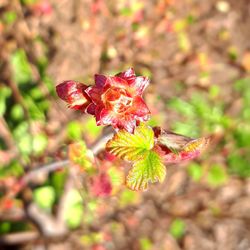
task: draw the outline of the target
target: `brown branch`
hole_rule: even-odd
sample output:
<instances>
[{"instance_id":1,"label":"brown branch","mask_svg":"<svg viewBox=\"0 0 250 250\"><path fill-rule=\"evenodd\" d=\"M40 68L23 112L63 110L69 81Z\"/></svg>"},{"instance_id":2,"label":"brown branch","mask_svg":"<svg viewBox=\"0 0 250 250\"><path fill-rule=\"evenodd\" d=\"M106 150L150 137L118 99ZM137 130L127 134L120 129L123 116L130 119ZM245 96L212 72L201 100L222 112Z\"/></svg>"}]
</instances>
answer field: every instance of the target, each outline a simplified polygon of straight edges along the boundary
<instances>
[{"instance_id":1,"label":"brown branch","mask_svg":"<svg viewBox=\"0 0 250 250\"><path fill-rule=\"evenodd\" d=\"M0 237L0 245L11 245L22 244L28 242L33 241L39 238L39 233L34 231L30 231L32 232L27 232L13 233L7 234Z\"/></svg>"}]
</instances>

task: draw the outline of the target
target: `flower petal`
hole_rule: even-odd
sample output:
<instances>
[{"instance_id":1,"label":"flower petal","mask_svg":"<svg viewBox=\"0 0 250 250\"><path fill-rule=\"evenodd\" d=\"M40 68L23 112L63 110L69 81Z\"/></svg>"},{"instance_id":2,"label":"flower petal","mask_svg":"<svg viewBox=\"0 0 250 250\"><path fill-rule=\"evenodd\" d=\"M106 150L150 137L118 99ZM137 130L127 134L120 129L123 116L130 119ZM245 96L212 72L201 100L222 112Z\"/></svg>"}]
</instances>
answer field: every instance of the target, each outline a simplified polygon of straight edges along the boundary
<instances>
[{"instance_id":1,"label":"flower petal","mask_svg":"<svg viewBox=\"0 0 250 250\"><path fill-rule=\"evenodd\" d=\"M102 108L100 112L99 113L99 120L97 122L98 127L100 125L110 125L114 123L115 124L116 117L115 116L113 112L108 110L109 109Z\"/></svg>"},{"instance_id":2,"label":"flower petal","mask_svg":"<svg viewBox=\"0 0 250 250\"><path fill-rule=\"evenodd\" d=\"M103 75L97 74L95 74L94 78L95 76L95 86L98 88L103 88L107 80L107 77Z\"/></svg>"},{"instance_id":3,"label":"flower petal","mask_svg":"<svg viewBox=\"0 0 250 250\"><path fill-rule=\"evenodd\" d=\"M102 103L101 97L102 93L102 89L95 86L91 86L89 87L84 91L88 94L88 95L94 104L98 104Z\"/></svg>"},{"instance_id":4,"label":"flower petal","mask_svg":"<svg viewBox=\"0 0 250 250\"><path fill-rule=\"evenodd\" d=\"M115 127L118 129L124 129L129 132L132 133L133 133L136 126L136 120L129 116L128 116L126 117L124 118L126 119L122 119L118 120L118 121Z\"/></svg>"},{"instance_id":5,"label":"flower petal","mask_svg":"<svg viewBox=\"0 0 250 250\"><path fill-rule=\"evenodd\" d=\"M129 82L129 85L133 88L135 89L137 95L142 95L143 91L145 90L149 83L149 79L147 77L139 76L137 77L136 77L134 81Z\"/></svg>"},{"instance_id":6,"label":"flower petal","mask_svg":"<svg viewBox=\"0 0 250 250\"><path fill-rule=\"evenodd\" d=\"M135 73L133 68L130 68L126 70L126 71L118 73L116 76L118 76L122 78L123 78L127 79L125 78L135 77Z\"/></svg>"},{"instance_id":7,"label":"flower petal","mask_svg":"<svg viewBox=\"0 0 250 250\"><path fill-rule=\"evenodd\" d=\"M132 104L131 108L126 112L133 115L135 119L137 119L141 121L147 121L149 118L150 112L147 106L141 96L136 96L133 101L133 106Z\"/></svg>"},{"instance_id":8,"label":"flower petal","mask_svg":"<svg viewBox=\"0 0 250 250\"><path fill-rule=\"evenodd\" d=\"M94 103L90 103L86 108L86 111L88 114L95 115L96 105Z\"/></svg>"},{"instance_id":9,"label":"flower petal","mask_svg":"<svg viewBox=\"0 0 250 250\"><path fill-rule=\"evenodd\" d=\"M85 111L85 109L91 102L90 98L89 97L85 92L87 86L81 83L69 80L63 82L56 86L56 91L59 97L63 100L68 103L69 107L73 109Z\"/></svg>"},{"instance_id":10,"label":"flower petal","mask_svg":"<svg viewBox=\"0 0 250 250\"><path fill-rule=\"evenodd\" d=\"M120 88L124 88L128 89L129 86L127 81L124 79L120 77L116 76L112 77L109 77L110 81L109 82L111 86L119 87Z\"/></svg>"}]
</instances>

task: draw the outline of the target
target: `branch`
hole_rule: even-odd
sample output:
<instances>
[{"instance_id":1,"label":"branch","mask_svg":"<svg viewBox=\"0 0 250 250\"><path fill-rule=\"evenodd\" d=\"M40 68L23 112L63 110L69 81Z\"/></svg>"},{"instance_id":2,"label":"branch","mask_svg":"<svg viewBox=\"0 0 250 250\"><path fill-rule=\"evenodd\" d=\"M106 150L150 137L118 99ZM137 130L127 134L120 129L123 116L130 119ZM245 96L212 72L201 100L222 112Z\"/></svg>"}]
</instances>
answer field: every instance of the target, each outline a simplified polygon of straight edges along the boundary
<instances>
[{"instance_id":1,"label":"branch","mask_svg":"<svg viewBox=\"0 0 250 250\"><path fill-rule=\"evenodd\" d=\"M46 165L44 165L28 172L23 178L22 181L23 179L24 184L27 184L34 179L35 176L43 174L47 174L49 173L65 167L70 164L70 160L68 159L64 159L66 160L63 160ZM113 134L114 133L109 133L103 136L93 144L90 148L94 155L95 155L99 154L97 153L104 149L107 141L112 138Z\"/></svg>"}]
</instances>

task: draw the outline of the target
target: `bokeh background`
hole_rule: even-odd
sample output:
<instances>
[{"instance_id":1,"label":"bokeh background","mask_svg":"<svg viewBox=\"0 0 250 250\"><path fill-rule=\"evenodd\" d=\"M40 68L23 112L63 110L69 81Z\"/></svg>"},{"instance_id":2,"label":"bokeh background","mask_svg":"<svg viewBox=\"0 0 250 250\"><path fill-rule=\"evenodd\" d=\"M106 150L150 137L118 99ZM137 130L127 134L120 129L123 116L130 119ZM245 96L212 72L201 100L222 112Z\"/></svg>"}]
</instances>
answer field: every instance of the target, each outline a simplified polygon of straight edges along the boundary
<instances>
[{"instance_id":1,"label":"bokeh background","mask_svg":"<svg viewBox=\"0 0 250 250\"><path fill-rule=\"evenodd\" d=\"M157 0L151 1L111 0L0 0L0 194L0 249L40 249L59 250L78 249L109 250L113 249L156 250L250 250L250 244L250 33L250 2L246 0ZM199 159L189 162L167 166L167 178L163 184L151 185L148 192L133 192L123 186L116 187L114 193L107 197L100 197L83 185L88 176L76 181L70 171L70 164L54 171L40 171L53 162L62 162L67 156L67 144L83 139L89 147L103 136L102 128L96 127L93 119L80 113L67 109L65 104L55 95L55 86L62 81L70 79L92 85L95 72L111 75L133 66L138 75L148 76L152 81L145 94L145 99L152 113L151 126L156 125L192 137L211 135L213 139L208 149ZM20 187L19 179L32 171L27 185ZM120 173L111 165L110 178L119 178ZM82 186L81 197L77 188L76 182Z\"/></svg>"}]
</instances>

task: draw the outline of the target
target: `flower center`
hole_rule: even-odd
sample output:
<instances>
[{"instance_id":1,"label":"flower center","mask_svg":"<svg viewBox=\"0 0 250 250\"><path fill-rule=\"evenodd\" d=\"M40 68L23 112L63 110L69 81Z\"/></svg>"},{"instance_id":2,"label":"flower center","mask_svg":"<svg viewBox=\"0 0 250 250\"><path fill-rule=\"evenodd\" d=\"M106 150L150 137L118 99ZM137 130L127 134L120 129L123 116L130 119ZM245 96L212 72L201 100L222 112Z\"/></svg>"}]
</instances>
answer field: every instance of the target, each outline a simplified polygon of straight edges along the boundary
<instances>
[{"instance_id":1,"label":"flower center","mask_svg":"<svg viewBox=\"0 0 250 250\"><path fill-rule=\"evenodd\" d=\"M102 97L104 103L106 108L111 110L115 112L116 113L123 113L132 105L132 101L133 99L130 95L125 89L121 88L112 87L106 91Z\"/></svg>"}]
</instances>

